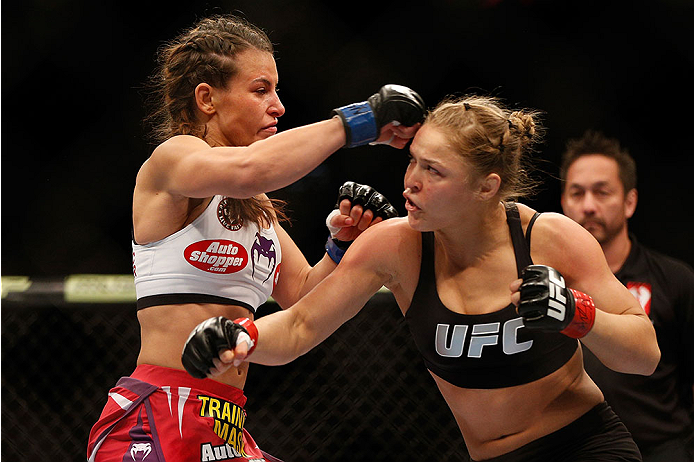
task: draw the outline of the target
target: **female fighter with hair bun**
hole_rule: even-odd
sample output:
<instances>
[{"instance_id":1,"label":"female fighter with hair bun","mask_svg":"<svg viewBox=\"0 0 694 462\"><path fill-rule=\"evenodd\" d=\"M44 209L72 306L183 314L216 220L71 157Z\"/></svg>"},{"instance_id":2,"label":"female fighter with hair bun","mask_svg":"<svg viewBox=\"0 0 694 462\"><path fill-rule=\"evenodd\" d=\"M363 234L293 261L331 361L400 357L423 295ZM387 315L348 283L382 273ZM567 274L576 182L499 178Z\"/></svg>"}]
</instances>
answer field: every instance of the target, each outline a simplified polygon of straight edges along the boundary
<instances>
[{"instance_id":1,"label":"female fighter with hair bun","mask_svg":"<svg viewBox=\"0 0 694 462\"><path fill-rule=\"evenodd\" d=\"M493 98L470 96L443 101L429 114L410 146L411 159L404 178L407 218L394 218L369 228L350 246L338 268L291 308L242 326L227 319L212 319L198 325L184 348L183 361L189 373L216 376L243 360L269 365L286 363L314 347L356 314L383 284L391 290L407 322L425 364L456 419L473 461L640 461L640 454L630 435L583 368L582 346L589 348L607 367L632 374L651 375L661 356L652 325L632 294L613 276L595 239L575 221L557 213L539 213L512 200L529 191L524 157L538 137L540 127L534 110L509 111Z\"/></svg>"}]
</instances>

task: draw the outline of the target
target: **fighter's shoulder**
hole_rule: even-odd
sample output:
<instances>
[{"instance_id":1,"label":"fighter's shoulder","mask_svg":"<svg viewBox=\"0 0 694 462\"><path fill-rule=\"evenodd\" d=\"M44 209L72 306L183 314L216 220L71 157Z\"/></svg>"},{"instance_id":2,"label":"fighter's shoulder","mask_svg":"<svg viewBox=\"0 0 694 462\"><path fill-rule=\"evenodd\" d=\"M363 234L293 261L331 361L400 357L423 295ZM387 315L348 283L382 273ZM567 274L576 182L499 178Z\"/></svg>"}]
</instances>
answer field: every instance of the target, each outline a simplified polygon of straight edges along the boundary
<instances>
[{"instance_id":1,"label":"fighter's shoulder","mask_svg":"<svg viewBox=\"0 0 694 462\"><path fill-rule=\"evenodd\" d=\"M144 162L140 168L139 173L147 175L158 170L168 170L172 164L183 158L188 154L210 146L199 138L189 135L178 135L168 139L155 147L151 154Z\"/></svg>"},{"instance_id":2,"label":"fighter's shoulder","mask_svg":"<svg viewBox=\"0 0 694 462\"><path fill-rule=\"evenodd\" d=\"M141 166L138 172L136 180L141 187L145 187L150 184L156 189L160 189L165 186L161 183L166 181L169 173L175 165L189 154L209 147L206 142L194 136L188 135L177 135L159 144Z\"/></svg>"},{"instance_id":3,"label":"fighter's shoulder","mask_svg":"<svg viewBox=\"0 0 694 462\"><path fill-rule=\"evenodd\" d=\"M562 214L554 212L543 212L535 219L531 231L531 250L534 255L541 254L547 256L552 261L554 256L568 257L579 256L573 254L590 254L591 252L602 253L599 245L593 236L579 224ZM519 205L521 220L526 231L529 223L536 211L529 207Z\"/></svg>"},{"instance_id":4,"label":"fighter's shoulder","mask_svg":"<svg viewBox=\"0 0 694 462\"><path fill-rule=\"evenodd\" d=\"M377 254L391 254L395 252L401 252L409 247L419 237L419 233L410 227L406 217L396 217L381 222L371 226L360 235L351 246L359 248L366 252Z\"/></svg>"},{"instance_id":5,"label":"fighter's shoulder","mask_svg":"<svg viewBox=\"0 0 694 462\"><path fill-rule=\"evenodd\" d=\"M364 237L370 239L394 241L406 240L420 234L409 226L407 217L396 217L394 218L388 219L374 225L367 229L363 234Z\"/></svg>"},{"instance_id":6,"label":"fighter's shoulder","mask_svg":"<svg viewBox=\"0 0 694 462\"><path fill-rule=\"evenodd\" d=\"M368 228L353 242L339 266L354 267L386 276L391 286L402 279L402 272L408 268L417 266L414 259L418 258L420 253L419 246L420 233L410 227L406 218L392 218L379 223Z\"/></svg>"},{"instance_id":7,"label":"fighter's shoulder","mask_svg":"<svg viewBox=\"0 0 694 462\"><path fill-rule=\"evenodd\" d=\"M533 223L532 230L533 239L538 235L542 235L549 238L571 238L575 233L584 234L584 229L574 221L562 214L554 212L539 212L523 204L518 204L519 211L523 228L526 229L533 217L538 214Z\"/></svg>"},{"instance_id":8,"label":"fighter's shoulder","mask_svg":"<svg viewBox=\"0 0 694 462\"><path fill-rule=\"evenodd\" d=\"M165 159L170 160L175 157L183 156L189 153L201 150L205 148L209 148L209 145L203 140L197 137L189 135L177 135L168 139L157 146L152 153L149 160L153 160L156 161Z\"/></svg>"}]
</instances>

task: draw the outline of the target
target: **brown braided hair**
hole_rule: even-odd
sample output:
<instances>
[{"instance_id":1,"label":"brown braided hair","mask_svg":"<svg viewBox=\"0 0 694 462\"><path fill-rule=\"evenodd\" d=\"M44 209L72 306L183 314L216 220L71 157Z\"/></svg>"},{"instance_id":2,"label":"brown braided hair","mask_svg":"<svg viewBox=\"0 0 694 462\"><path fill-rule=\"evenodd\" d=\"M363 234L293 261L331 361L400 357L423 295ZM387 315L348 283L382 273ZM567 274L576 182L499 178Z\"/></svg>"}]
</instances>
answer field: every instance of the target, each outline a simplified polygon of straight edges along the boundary
<instances>
[{"instance_id":1,"label":"brown braided hair","mask_svg":"<svg viewBox=\"0 0 694 462\"><path fill-rule=\"evenodd\" d=\"M535 144L539 142L543 131L539 119L539 111L527 109L512 111L504 107L497 98L489 96L468 95L461 97L449 97L440 102L427 116L425 123L434 125L445 132L455 150L470 164L477 174L484 176L496 172L501 178L499 193L502 200L512 200L532 194L538 184L530 175L530 167L526 154L532 151Z\"/></svg>"}]
</instances>

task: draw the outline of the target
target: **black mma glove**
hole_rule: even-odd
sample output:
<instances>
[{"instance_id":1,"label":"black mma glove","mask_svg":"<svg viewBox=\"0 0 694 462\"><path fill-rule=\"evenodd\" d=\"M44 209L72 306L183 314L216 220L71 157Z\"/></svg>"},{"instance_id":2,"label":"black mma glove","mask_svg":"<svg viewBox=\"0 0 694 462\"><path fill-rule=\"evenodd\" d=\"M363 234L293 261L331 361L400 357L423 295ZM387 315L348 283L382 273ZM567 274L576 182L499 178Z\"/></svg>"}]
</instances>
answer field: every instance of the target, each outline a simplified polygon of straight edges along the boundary
<instances>
[{"instance_id":1,"label":"black mma glove","mask_svg":"<svg viewBox=\"0 0 694 462\"><path fill-rule=\"evenodd\" d=\"M525 327L545 332L558 332L573 338L580 338L585 336L593 326L595 318L595 306L592 298L588 295L573 289L567 288L563 276L553 268L545 265L531 265L522 270L521 277L523 281L520 287L520 301L517 309L518 313L523 319Z\"/></svg>"},{"instance_id":2,"label":"black mma glove","mask_svg":"<svg viewBox=\"0 0 694 462\"><path fill-rule=\"evenodd\" d=\"M406 126L411 126L423 121L425 113L425 107L423 99L415 92L408 87L392 84L383 86L377 93L368 98L368 101L348 105L333 110L332 114L340 117L345 128L346 136L346 147L354 147L363 145L376 140L380 135L381 128L391 122Z\"/></svg>"},{"instance_id":3,"label":"black mma glove","mask_svg":"<svg viewBox=\"0 0 694 462\"><path fill-rule=\"evenodd\" d=\"M258 331L252 320L245 318L239 318L232 321L221 316L208 319L197 325L187 340L182 353L182 363L185 369L191 376L201 379L206 378L210 369L214 367L213 358L218 358L220 349L233 349L241 342L246 341L249 346L249 356L255 347L258 337Z\"/></svg>"},{"instance_id":4,"label":"black mma glove","mask_svg":"<svg viewBox=\"0 0 694 462\"><path fill-rule=\"evenodd\" d=\"M330 221L335 214L339 214L339 207L342 200L346 199L350 200L352 206L359 205L363 207L364 211L369 210L373 212L375 218L380 217L384 220L398 216L398 212L389 202L386 197L379 193L373 188L367 185L363 185L350 181L346 181L340 188L338 192L338 197L333 211L327 216L326 223L331 233L326 243L326 251L333 261L339 262L352 241L341 241L333 237L341 228L331 226Z\"/></svg>"}]
</instances>

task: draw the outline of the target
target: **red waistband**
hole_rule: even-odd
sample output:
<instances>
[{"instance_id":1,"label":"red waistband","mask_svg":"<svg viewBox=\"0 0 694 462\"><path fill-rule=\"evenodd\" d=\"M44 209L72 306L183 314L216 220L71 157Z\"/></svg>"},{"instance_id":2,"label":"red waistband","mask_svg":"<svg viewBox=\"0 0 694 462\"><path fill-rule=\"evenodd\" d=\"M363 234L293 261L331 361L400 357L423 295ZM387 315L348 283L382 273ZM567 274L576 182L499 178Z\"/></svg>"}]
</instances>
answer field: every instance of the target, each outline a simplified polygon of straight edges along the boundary
<instances>
[{"instance_id":1,"label":"red waistband","mask_svg":"<svg viewBox=\"0 0 694 462\"><path fill-rule=\"evenodd\" d=\"M207 378L203 379L197 379L191 376L185 371L177 369L146 364L142 364L137 366L131 375L132 378L161 387L167 386L186 387L215 395L220 398L231 401L244 408L247 399L241 389Z\"/></svg>"}]
</instances>

